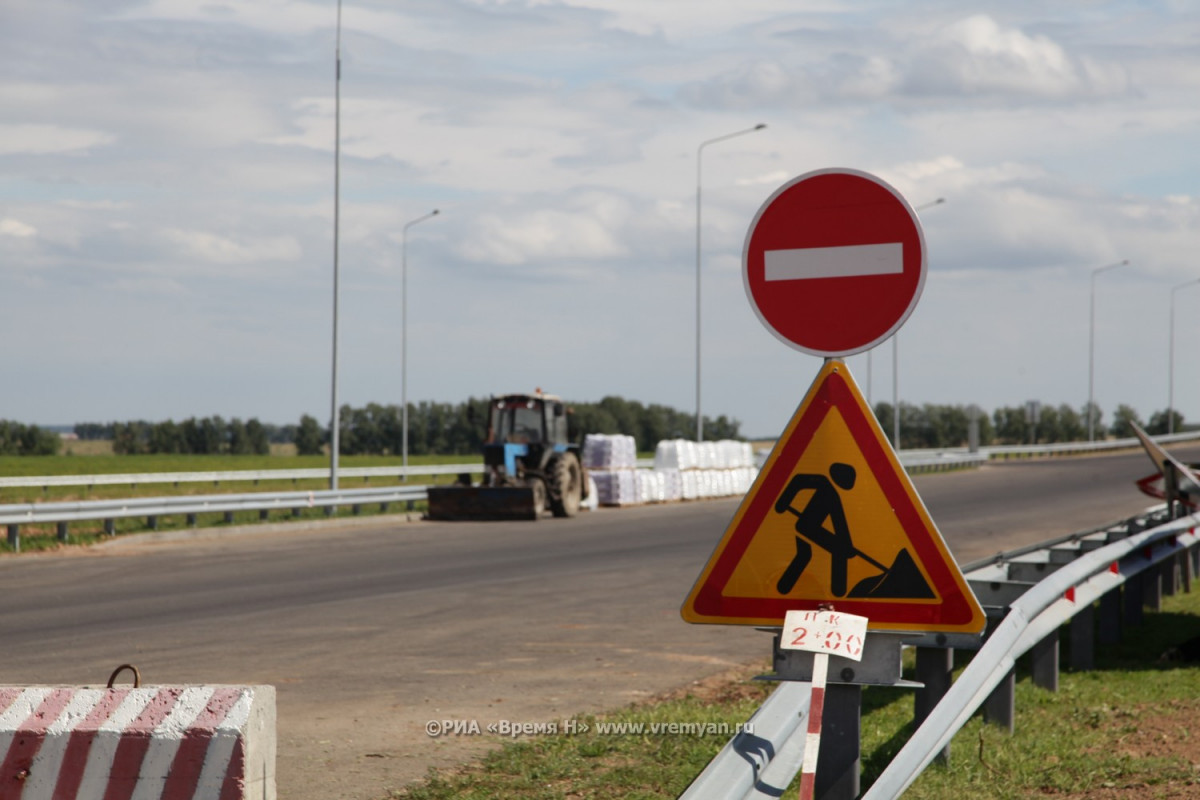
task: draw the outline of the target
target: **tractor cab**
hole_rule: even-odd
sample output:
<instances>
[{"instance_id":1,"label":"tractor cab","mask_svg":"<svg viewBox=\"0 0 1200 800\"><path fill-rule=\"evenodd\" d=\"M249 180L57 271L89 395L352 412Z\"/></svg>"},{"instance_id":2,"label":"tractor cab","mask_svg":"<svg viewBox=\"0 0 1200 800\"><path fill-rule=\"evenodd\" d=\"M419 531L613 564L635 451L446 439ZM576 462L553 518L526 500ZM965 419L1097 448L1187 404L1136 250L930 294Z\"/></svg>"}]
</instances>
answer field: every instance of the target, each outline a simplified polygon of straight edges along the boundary
<instances>
[{"instance_id":1,"label":"tractor cab","mask_svg":"<svg viewBox=\"0 0 1200 800\"><path fill-rule=\"evenodd\" d=\"M494 482L509 480L524 480L526 472L541 473L553 453L567 450L567 419L564 406L559 398L538 393L534 395L505 395L492 398L489 408L488 433L483 449L484 463L492 471L503 470Z\"/></svg>"},{"instance_id":2,"label":"tractor cab","mask_svg":"<svg viewBox=\"0 0 1200 800\"><path fill-rule=\"evenodd\" d=\"M565 443L567 439L567 421L563 404L558 398L544 395L508 395L492 399L489 411L488 444L516 443L521 444L548 443Z\"/></svg>"}]
</instances>

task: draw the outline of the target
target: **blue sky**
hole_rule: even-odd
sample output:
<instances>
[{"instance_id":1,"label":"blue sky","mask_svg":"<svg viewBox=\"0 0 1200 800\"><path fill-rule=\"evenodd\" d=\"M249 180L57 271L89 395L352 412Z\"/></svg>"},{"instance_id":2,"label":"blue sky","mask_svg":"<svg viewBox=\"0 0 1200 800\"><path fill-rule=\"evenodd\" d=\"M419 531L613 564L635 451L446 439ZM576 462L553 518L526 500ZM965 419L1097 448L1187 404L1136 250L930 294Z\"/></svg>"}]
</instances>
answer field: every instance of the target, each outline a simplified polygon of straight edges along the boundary
<instances>
[{"instance_id":1,"label":"blue sky","mask_svg":"<svg viewBox=\"0 0 1200 800\"><path fill-rule=\"evenodd\" d=\"M1176 303L1175 407L1200 420L1199 287L1171 290L1199 276L1200 15L1189 2L797 2L790 0L615 2L346 2L342 20L339 395L344 404L400 401L402 227L436 207L441 214L408 229L408 399L448 401L538 387L584 402L610 395L695 409L696 160L699 143L762 122L767 129L706 147L703 158L703 412L737 417L748 435L778 434L816 373L819 360L785 347L759 324L741 288L741 252L748 225L764 199L787 180L816 169L848 167L880 175L916 206L947 199L922 213L930 269L920 303L898 336L901 401L1016 406L1030 399L1081 406L1087 400L1090 282L1093 269L1128 258L1130 265L1096 277L1095 397L1108 416L1122 402L1146 416L1167 406L1170 298ZM283 423L330 416L332 312L335 1L243 0L227 4L186 0L5 0L0 18L0 288L6 384L0 417L41 424L219 415ZM874 401L892 397L892 347L849 359L852 372Z\"/></svg>"}]
</instances>

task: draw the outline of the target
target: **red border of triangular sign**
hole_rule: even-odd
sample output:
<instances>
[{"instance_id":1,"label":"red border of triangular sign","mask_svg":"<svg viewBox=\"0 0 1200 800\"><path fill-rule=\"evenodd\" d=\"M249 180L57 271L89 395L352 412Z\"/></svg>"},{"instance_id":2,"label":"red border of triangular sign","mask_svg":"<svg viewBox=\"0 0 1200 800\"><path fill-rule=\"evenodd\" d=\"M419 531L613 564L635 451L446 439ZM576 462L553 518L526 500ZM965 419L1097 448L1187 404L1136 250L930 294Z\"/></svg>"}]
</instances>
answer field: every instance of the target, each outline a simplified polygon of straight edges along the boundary
<instances>
[{"instance_id":1,"label":"red border of triangular sign","mask_svg":"<svg viewBox=\"0 0 1200 800\"><path fill-rule=\"evenodd\" d=\"M981 632L987 619L874 416L868 408L843 361L829 359L823 367L767 461L684 603L681 613L686 622L781 626L787 610L815 608L822 602L836 602L837 610L868 617L870 629L921 632ZM888 602L833 598L823 601L781 597L727 597L722 592L757 532L827 414L835 408L839 411L860 451L896 515L941 602L895 600Z\"/></svg>"}]
</instances>

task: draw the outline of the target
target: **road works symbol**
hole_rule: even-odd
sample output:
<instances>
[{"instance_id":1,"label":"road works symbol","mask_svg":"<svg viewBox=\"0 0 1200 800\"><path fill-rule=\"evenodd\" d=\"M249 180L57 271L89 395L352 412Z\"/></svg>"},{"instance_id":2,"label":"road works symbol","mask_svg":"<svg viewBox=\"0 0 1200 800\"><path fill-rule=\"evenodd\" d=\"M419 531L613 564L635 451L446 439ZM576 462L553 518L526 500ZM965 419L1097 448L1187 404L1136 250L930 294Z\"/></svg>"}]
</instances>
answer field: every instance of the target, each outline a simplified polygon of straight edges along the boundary
<instances>
[{"instance_id":1,"label":"road works symbol","mask_svg":"<svg viewBox=\"0 0 1200 800\"><path fill-rule=\"evenodd\" d=\"M778 626L789 609L812 609L834 601L839 611L869 617L872 630L978 633L986 618L844 363L833 359L825 364L735 515L684 604L682 614L686 621Z\"/></svg>"},{"instance_id":2,"label":"road works symbol","mask_svg":"<svg viewBox=\"0 0 1200 800\"><path fill-rule=\"evenodd\" d=\"M841 499L833 485L848 491L854 487L856 472L853 466L839 462L831 465L829 471L832 482L823 475L798 474L793 476L775 504L775 513L788 512L796 516L796 555L775 586L779 594L786 595L790 593L812 558L812 543L828 552L831 560L830 591L838 599L846 596L848 567L851 558L858 557L879 570L880 574L862 579L847 596L852 597L890 597L916 599L929 599L935 596L907 550L902 547L889 567L856 548L852 541ZM811 496L801 510L792 505L802 490L812 490ZM827 518L833 526L832 534L824 525Z\"/></svg>"}]
</instances>

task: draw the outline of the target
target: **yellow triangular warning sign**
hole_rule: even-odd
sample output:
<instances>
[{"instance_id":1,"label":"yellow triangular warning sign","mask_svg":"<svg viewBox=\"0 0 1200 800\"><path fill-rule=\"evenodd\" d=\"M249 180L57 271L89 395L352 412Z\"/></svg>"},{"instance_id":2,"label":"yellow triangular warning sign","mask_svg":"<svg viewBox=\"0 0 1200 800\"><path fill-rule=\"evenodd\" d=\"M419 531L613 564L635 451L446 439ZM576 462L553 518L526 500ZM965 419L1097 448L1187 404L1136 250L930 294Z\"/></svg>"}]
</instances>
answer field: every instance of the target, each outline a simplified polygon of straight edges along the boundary
<instances>
[{"instance_id":1,"label":"yellow triangular warning sign","mask_svg":"<svg viewBox=\"0 0 1200 800\"><path fill-rule=\"evenodd\" d=\"M868 617L871 630L979 633L986 623L984 614L913 486L843 362L830 359L825 364L770 455L685 602L681 613L688 622L780 626L787 611L834 603L839 611Z\"/></svg>"}]
</instances>

